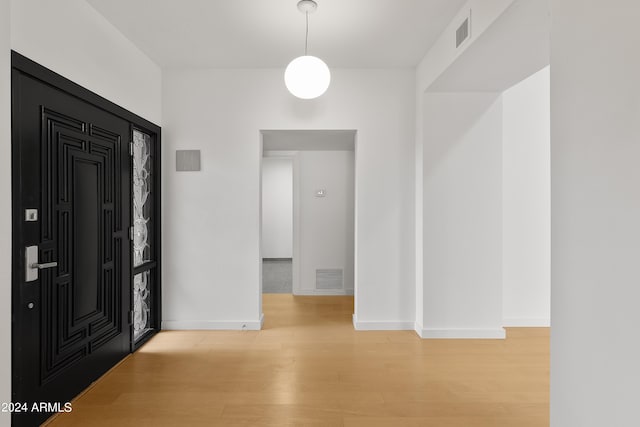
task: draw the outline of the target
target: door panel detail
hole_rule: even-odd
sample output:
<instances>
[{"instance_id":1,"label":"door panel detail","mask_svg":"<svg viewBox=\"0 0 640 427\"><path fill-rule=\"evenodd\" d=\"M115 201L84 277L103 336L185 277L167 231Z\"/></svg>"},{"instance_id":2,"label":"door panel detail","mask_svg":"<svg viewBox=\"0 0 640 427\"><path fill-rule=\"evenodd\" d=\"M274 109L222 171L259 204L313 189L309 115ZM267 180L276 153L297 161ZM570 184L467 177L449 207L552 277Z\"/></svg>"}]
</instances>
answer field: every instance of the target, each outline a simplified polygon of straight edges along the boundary
<instances>
[{"instance_id":1,"label":"door panel detail","mask_svg":"<svg viewBox=\"0 0 640 427\"><path fill-rule=\"evenodd\" d=\"M121 196L118 191L121 172L115 154L122 149L122 139L117 133L102 129L50 109L43 109L43 121L42 153L52 153L43 157L42 188L50 190L42 192L42 204L43 218L57 218L56 227L49 221L42 221L42 260L58 259L58 268L41 275L43 357L41 375L41 380L45 382L81 358L90 354L122 332L121 309L121 288L114 279L121 276L121 265L113 251L121 253L123 244L121 222L113 220L122 216Z\"/></svg>"}]
</instances>

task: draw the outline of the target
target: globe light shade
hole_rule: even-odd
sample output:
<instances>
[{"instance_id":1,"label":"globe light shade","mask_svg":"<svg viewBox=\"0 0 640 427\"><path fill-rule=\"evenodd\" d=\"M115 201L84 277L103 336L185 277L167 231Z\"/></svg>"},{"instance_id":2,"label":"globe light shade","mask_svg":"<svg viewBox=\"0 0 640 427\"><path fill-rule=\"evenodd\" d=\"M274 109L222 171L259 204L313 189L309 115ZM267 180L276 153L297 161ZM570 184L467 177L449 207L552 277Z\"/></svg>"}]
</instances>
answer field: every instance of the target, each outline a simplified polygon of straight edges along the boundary
<instances>
[{"instance_id":1,"label":"globe light shade","mask_svg":"<svg viewBox=\"0 0 640 427\"><path fill-rule=\"evenodd\" d=\"M284 79L287 89L295 96L302 99L312 99L321 96L329 87L331 78L328 66L320 59L314 56L306 55L296 58L290 62L285 71Z\"/></svg>"}]
</instances>

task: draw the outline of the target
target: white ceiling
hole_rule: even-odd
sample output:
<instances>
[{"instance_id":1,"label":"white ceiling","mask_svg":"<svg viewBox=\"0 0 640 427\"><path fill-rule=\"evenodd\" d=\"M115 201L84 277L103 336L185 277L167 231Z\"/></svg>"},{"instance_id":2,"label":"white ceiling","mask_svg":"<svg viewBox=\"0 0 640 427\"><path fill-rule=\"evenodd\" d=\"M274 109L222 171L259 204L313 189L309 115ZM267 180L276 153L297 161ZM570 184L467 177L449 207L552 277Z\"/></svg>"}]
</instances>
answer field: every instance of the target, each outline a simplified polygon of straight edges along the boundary
<instances>
[{"instance_id":1,"label":"white ceiling","mask_svg":"<svg viewBox=\"0 0 640 427\"><path fill-rule=\"evenodd\" d=\"M180 68L204 67L227 68L283 68L292 59L304 53L305 16L296 9L297 0L86 0L99 12L154 61L163 67ZM321 57L331 67L361 68L413 67L419 62L466 0L317 0L319 5L316 13L310 15L309 54Z\"/></svg>"}]
</instances>

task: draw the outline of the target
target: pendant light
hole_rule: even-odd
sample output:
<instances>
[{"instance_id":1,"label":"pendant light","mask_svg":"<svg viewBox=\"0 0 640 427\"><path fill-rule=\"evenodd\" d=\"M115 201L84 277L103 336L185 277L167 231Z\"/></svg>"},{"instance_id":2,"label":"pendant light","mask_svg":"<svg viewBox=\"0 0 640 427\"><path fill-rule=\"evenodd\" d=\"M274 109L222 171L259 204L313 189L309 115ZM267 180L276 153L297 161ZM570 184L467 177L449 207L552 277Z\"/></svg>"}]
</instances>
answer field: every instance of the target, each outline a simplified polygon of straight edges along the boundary
<instances>
[{"instance_id":1,"label":"pendant light","mask_svg":"<svg viewBox=\"0 0 640 427\"><path fill-rule=\"evenodd\" d=\"M300 0L297 5L298 9L305 14L306 20L305 47L305 54L292 60L286 68L284 78L287 89L295 96L302 99L312 99L320 96L328 89L330 82L330 71L327 65L319 58L307 54L309 22L309 14L315 12L317 8L317 3L313 0Z\"/></svg>"}]
</instances>

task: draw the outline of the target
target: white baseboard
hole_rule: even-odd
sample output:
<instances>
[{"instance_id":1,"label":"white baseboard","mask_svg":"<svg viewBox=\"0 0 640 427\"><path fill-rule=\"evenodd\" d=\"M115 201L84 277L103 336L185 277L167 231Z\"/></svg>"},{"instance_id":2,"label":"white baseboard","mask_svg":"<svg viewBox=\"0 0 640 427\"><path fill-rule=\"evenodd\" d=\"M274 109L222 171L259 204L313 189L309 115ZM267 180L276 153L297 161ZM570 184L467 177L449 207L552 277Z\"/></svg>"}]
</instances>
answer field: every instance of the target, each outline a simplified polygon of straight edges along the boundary
<instances>
[{"instance_id":1,"label":"white baseboard","mask_svg":"<svg viewBox=\"0 0 640 427\"><path fill-rule=\"evenodd\" d=\"M304 290L294 290L292 295L299 296L337 296L354 295L354 289L338 290L322 290L310 289Z\"/></svg>"},{"instance_id":2,"label":"white baseboard","mask_svg":"<svg viewBox=\"0 0 640 427\"><path fill-rule=\"evenodd\" d=\"M503 326L506 327L550 327L550 318L503 318Z\"/></svg>"},{"instance_id":3,"label":"white baseboard","mask_svg":"<svg viewBox=\"0 0 640 427\"><path fill-rule=\"evenodd\" d=\"M368 331L379 330L383 331L388 330L414 330L414 322L404 321L359 321L354 313L353 316L353 324L355 330L364 331Z\"/></svg>"},{"instance_id":4,"label":"white baseboard","mask_svg":"<svg viewBox=\"0 0 640 427\"><path fill-rule=\"evenodd\" d=\"M414 327L413 329L420 338L424 338L422 335L423 327L421 323L415 322Z\"/></svg>"},{"instance_id":5,"label":"white baseboard","mask_svg":"<svg viewBox=\"0 0 640 427\"><path fill-rule=\"evenodd\" d=\"M162 322L162 329L165 330L261 330L264 320L264 314L262 314L259 320L255 321L211 321L189 320L166 320Z\"/></svg>"},{"instance_id":6,"label":"white baseboard","mask_svg":"<svg viewBox=\"0 0 640 427\"><path fill-rule=\"evenodd\" d=\"M419 325L416 324L416 333L423 339L506 339L506 332L504 328L488 329L476 329L472 328L468 329L458 328L422 328L418 329Z\"/></svg>"}]
</instances>

